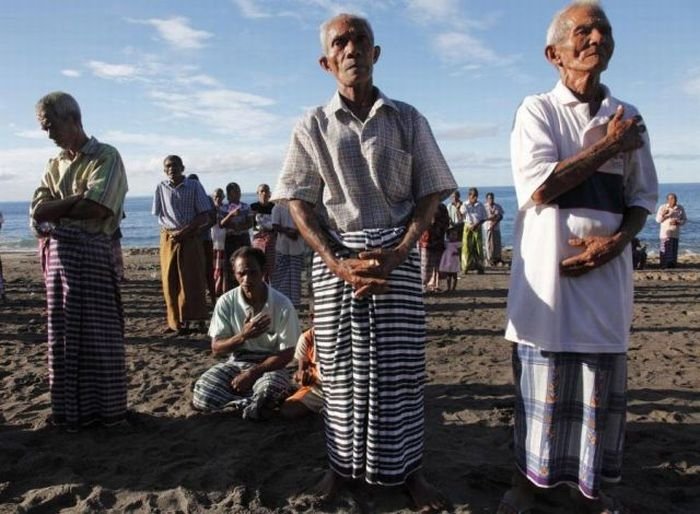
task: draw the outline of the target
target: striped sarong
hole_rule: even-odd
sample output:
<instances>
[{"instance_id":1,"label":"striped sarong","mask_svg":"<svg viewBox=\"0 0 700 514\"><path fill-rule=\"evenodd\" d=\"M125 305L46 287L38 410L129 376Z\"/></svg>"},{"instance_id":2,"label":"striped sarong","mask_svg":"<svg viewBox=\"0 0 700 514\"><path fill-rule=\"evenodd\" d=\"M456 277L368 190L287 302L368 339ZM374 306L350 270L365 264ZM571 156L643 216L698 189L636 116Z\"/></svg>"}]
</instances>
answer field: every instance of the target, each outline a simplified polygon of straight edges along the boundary
<instances>
[{"instance_id":1,"label":"striped sarong","mask_svg":"<svg viewBox=\"0 0 700 514\"><path fill-rule=\"evenodd\" d=\"M304 254L292 255L276 253L276 263L273 272L271 286L290 299L293 305L297 308L301 305L301 276L304 263Z\"/></svg>"},{"instance_id":2,"label":"striped sarong","mask_svg":"<svg viewBox=\"0 0 700 514\"><path fill-rule=\"evenodd\" d=\"M264 252L266 258L266 262L264 272L264 279L269 285L276 263L276 233L269 231L260 231L253 236L252 243L252 247L257 248Z\"/></svg>"},{"instance_id":3,"label":"striped sarong","mask_svg":"<svg viewBox=\"0 0 700 514\"><path fill-rule=\"evenodd\" d=\"M663 238L660 242L659 254L660 266L662 268L674 268L677 264L677 259L679 243L679 238Z\"/></svg>"},{"instance_id":4,"label":"striped sarong","mask_svg":"<svg viewBox=\"0 0 700 514\"><path fill-rule=\"evenodd\" d=\"M483 241L481 229L480 227L475 230L470 230L465 227L463 233L463 240L461 258L461 268L464 273L470 270L483 270Z\"/></svg>"},{"instance_id":5,"label":"striped sarong","mask_svg":"<svg viewBox=\"0 0 700 514\"><path fill-rule=\"evenodd\" d=\"M543 352L527 345L513 344L513 367L516 392L514 438L515 461L520 471L537 486L547 488L567 483L576 487L588 498L598 498L602 481L617 482L621 477L626 408L626 375L627 367L625 354L596 354Z\"/></svg>"},{"instance_id":6,"label":"striped sarong","mask_svg":"<svg viewBox=\"0 0 700 514\"><path fill-rule=\"evenodd\" d=\"M262 407L273 407L278 405L291 393L293 389L290 379L290 372L286 369L276 370L264 373L254 384L250 391L242 395L236 394L231 386L231 381L241 373L256 365L257 362L233 359L226 362L217 364L205 372L195 383L193 394L193 404L196 409L208 411L219 410L229 407L233 407L242 411L243 417L247 419L258 419Z\"/></svg>"},{"instance_id":7,"label":"striped sarong","mask_svg":"<svg viewBox=\"0 0 700 514\"><path fill-rule=\"evenodd\" d=\"M315 339L323 379L325 432L327 449L331 468L342 477L363 478L371 484L396 485L404 483L407 477L422 466L424 427L423 385L425 378L425 314L421 286L419 256L414 249L405 262L393 271L390 277L390 289L387 293L358 299L353 297L353 287L330 272L318 255L314 256L312 275L314 298L314 317ZM404 229L374 229L342 234L335 254L342 258L366 249L390 248L396 246L402 238Z\"/></svg>"},{"instance_id":8,"label":"striped sarong","mask_svg":"<svg viewBox=\"0 0 700 514\"><path fill-rule=\"evenodd\" d=\"M50 395L54 422L67 425L74 428L100 421L106 424L116 423L125 418L127 401L123 313L120 292L115 272L114 259L110 237L103 234L90 234L74 228L56 228L51 235L46 281L48 314L48 356Z\"/></svg>"},{"instance_id":9,"label":"striped sarong","mask_svg":"<svg viewBox=\"0 0 700 514\"><path fill-rule=\"evenodd\" d=\"M197 237L191 237L178 243L174 242L167 230L162 230L160 241L160 260L163 292L167 311L167 322L169 327L174 330L178 330L185 321L199 321L208 319L208 314L205 296L206 281L204 271L204 258L201 240Z\"/></svg>"}]
</instances>

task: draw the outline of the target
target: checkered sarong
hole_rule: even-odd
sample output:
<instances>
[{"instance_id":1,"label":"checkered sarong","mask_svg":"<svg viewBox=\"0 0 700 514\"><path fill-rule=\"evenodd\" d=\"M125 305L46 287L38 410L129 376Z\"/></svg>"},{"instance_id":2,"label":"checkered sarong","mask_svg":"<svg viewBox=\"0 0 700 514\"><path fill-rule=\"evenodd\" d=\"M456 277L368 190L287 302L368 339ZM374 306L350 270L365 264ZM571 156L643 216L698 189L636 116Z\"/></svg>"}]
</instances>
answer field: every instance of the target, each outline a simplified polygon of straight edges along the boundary
<instances>
[{"instance_id":1,"label":"checkered sarong","mask_svg":"<svg viewBox=\"0 0 700 514\"><path fill-rule=\"evenodd\" d=\"M595 498L599 496L601 481L618 482L621 476L626 407L626 354L598 354L545 352L523 344L513 344L513 367L516 392L514 437L516 463L521 472L539 487L554 487L561 483L568 483L578 488L586 497Z\"/></svg>"},{"instance_id":2,"label":"checkered sarong","mask_svg":"<svg viewBox=\"0 0 700 514\"><path fill-rule=\"evenodd\" d=\"M419 258L416 250L390 275L390 290L386 293L358 299L353 297L353 287L330 272L318 254L314 258L312 280L314 296L314 318L315 340L323 379L326 446L331 468L342 477L363 478L371 484L396 485L404 483L407 477L422 466L424 426L423 386L425 377L425 314L421 287ZM403 229L372 229L342 234L336 254L341 258L359 250L395 247L403 237Z\"/></svg>"},{"instance_id":3,"label":"checkered sarong","mask_svg":"<svg viewBox=\"0 0 700 514\"><path fill-rule=\"evenodd\" d=\"M56 228L51 234L46 280L48 312L48 355L51 402L54 421L76 427L98 421L109 424L119 421L125 417L127 400L123 315L120 292L115 273L114 260L110 238L102 234L90 234L74 228Z\"/></svg>"}]
</instances>

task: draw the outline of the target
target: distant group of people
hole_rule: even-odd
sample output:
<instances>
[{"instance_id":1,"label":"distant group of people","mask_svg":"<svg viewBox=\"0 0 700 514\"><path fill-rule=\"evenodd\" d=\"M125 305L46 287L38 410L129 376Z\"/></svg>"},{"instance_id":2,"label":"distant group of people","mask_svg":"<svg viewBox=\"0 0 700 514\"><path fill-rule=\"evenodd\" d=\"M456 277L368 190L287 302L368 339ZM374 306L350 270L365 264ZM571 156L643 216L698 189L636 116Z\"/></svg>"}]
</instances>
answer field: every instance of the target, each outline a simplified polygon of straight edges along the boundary
<instances>
[{"instance_id":1,"label":"distant group of people","mask_svg":"<svg viewBox=\"0 0 700 514\"><path fill-rule=\"evenodd\" d=\"M170 155L164 159L164 171L168 178L160 182L156 189L152 211L161 226L160 255L163 288L167 312L167 333L186 335L193 329L206 332L205 321L209 319L206 298L207 289L212 305L223 294L237 285L232 258L237 249L251 246L260 249L266 257L262 278L291 299L293 306L300 307L301 277L305 244L283 204L276 205L270 201L270 187L263 183L257 188L258 201L249 205L241 200L241 189L235 181L226 186L225 203L223 190L216 188L209 198L195 173L185 177L185 167L180 156Z\"/></svg>"},{"instance_id":2,"label":"distant group of people","mask_svg":"<svg viewBox=\"0 0 700 514\"><path fill-rule=\"evenodd\" d=\"M484 207L474 187L463 204L456 194L448 206L442 204L458 187L425 118L412 106L390 98L373 85L373 67L381 55L368 20L343 13L322 24L320 67L335 78L337 91L326 105L310 110L296 126L274 195L266 185L258 187L258 204L245 205L235 182L209 197L197 180L185 178L183 160L172 154L163 161L167 178L157 186L153 210L161 225L160 259L170 332L207 319L206 284L217 298L209 329L213 354L228 357L195 380L193 406L204 411L233 406L246 418L258 419L274 406L290 417L308 411L323 411L329 469L312 492L328 499L350 478L382 485L405 485L419 510L437 512L450 505L423 470L425 354L426 333L423 287L434 287L443 269L453 289L459 264L462 272L484 270L482 227L486 228L486 257L491 266L501 263L499 228L504 212L489 193ZM551 92L527 97L517 111L511 137L511 155L517 205L505 338L511 342L515 398L513 483L498 506L499 513L526 512L535 506L536 496L561 483L570 484L584 512L618 512L618 503L602 493L602 482L620 480L625 424L627 351L632 313L632 241L656 205L658 184L645 126L636 108L615 98L599 80L615 49L611 26L601 6L577 0L556 14L547 32L545 55L561 77ZM127 185L121 158L114 148L84 134L78 104L66 93L51 93L37 103L38 122L63 151L49 163L31 204L34 221L53 223L47 271L50 385L53 421L73 429L97 421L110 425L125 418L126 396L122 307L109 239L120 224ZM301 334L296 308L295 281L276 279L278 273L299 268L301 239L312 249L313 329ZM665 265L675 265L679 227L686 218L671 194L657 215L667 243ZM285 369L296 353L299 390L295 393ZM209 230L212 265L205 265L201 231Z\"/></svg>"}]
</instances>

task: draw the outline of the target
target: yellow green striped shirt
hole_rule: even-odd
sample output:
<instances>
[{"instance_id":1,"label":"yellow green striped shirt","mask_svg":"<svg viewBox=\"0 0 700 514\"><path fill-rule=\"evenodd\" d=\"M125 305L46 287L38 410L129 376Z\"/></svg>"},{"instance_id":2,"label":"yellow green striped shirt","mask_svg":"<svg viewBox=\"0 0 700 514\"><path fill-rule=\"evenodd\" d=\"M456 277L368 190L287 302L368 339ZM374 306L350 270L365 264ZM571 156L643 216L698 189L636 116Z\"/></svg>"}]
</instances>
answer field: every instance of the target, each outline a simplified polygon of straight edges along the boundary
<instances>
[{"instance_id":1,"label":"yellow green striped shirt","mask_svg":"<svg viewBox=\"0 0 700 514\"><path fill-rule=\"evenodd\" d=\"M40 187L35 190L32 200L30 213L33 214L36 207L44 201L62 199L83 192L85 198L100 204L109 209L112 215L102 219L90 219L82 220L67 218L59 220L58 226L74 227L90 233L98 233L113 234L119 226L123 215L124 198L128 189L126 174L122 160L118 152L114 147L100 142L95 138L91 137L74 160L70 159L64 150L57 157L51 158L47 164Z\"/></svg>"}]
</instances>

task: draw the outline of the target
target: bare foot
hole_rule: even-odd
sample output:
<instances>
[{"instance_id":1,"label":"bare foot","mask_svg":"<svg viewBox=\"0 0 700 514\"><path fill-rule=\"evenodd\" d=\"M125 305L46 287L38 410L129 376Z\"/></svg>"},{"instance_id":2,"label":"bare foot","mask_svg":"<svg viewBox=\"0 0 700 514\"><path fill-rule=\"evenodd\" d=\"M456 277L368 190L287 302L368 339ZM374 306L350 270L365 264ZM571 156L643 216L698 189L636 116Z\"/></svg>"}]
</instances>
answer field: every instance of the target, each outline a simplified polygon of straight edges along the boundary
<instances>
[{"instance_id":1,"label":"bare foot","mask_svg":"<svg viewBox=\"0 0 700 514\"><path fill-rule=\"evenodd\" d=\"M577 490L572 489L570 495L577 507L577 512L584 514L621 514L629 512L618 499L601 493L598 499L591 499L586 497Z\"/></svg>"},{"instance_id":2,"label":"bare foot","mask_svg":"<svg viewBox=\"0 0 700 514\"><path fill-rule=\"evenodd\" d=\"M523 512L529 512L534 508L535 502L535 495L533 490L534 486L520 473L516 471L512 478L512 487L504 495L501 500L497 510L497 514L515 514Z\"/></svg>"},{"instance_id":3,"label":"bare foot","mask_svg":"<svg viewBox=\"0 0 700 514\"><path fill-rule=\"evenodd\" d=\"M406 481L406 485L411 496L416 506L422 514L435 513L451 509L450 503L440 491L427 481L421 469L410 475Z\"/></svg>"},{"instance_id":4,"label":"bare foot","mask_svg":"<svg viewBox=\"0 0 700 514\"><path fill-rule=\"evenodd\" d=\"M331 500L336 494L343 479L334 471L329 469L324 475L321 480L309 489L307 493L312 496L323 502Z\"/></svg>"}]
</instances>

